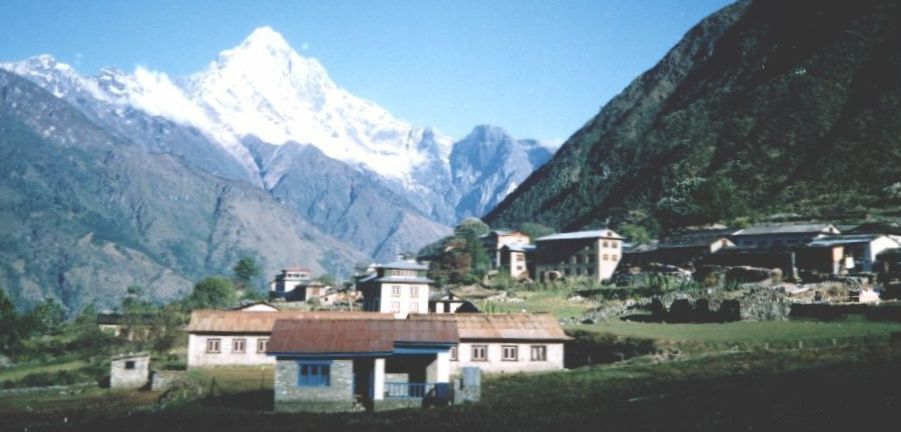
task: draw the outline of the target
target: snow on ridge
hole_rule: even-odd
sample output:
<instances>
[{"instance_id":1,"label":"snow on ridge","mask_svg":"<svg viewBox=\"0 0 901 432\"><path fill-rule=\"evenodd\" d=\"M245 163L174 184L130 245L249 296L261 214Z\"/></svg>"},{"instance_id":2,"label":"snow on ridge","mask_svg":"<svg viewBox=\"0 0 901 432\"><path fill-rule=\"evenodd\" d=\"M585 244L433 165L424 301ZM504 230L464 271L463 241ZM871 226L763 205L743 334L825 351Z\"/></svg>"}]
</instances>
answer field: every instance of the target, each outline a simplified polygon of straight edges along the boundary
<instances>
[{"instance_id":1,"label":"snow on ridge","mask_svg":"<svg viewBox=\"0 0 901 432\"><path fill-rule=\"evenodd\" d=\"M325 69L315 58L304 58L291 48L283 36L270 27L259 27L237 46L223 51L204 69L190 76L177 79L139 65L129 74L106 68L96 76L81 77L73 68L45 55L2 66L41 84L58 97L65 97L67 91L81 91L104 103L136 109L196 128L229 152L253 174L258 171L248 150L240 142L244 138L252 135L267 143L281 145L287 142L308 143L317 147L326 155L354 166L364 167L415 190L443 171L449 172L449 161L453 140L433 129L414 126L398 118L374 102L355 96L332 81Z\"/></svg>"},{"instance_id":2,"label":"snow on ridge","mask_svg":"<svg viewBox=\"0 0 901 432\"><path fill-rule=\"evenodd\" d=\"M237 47L224 51L206 69L191 76L186 86L190 98L205 109L217 121L238 137L253 135L265 142L280 145L290 141L309 143L316 146L328 156L355 165L360 164L384 176L396 179L408 185L414 182L413 174L417 167L435 159L446 159L450 146L450 139L437 139L437 149L419 147L425 132L396 118L389 112L375 103L355 96L333 82L321 64L315 58L304 58L291 48L280 34L266 26L256 30Z\"/></svg>"}]
</instances>

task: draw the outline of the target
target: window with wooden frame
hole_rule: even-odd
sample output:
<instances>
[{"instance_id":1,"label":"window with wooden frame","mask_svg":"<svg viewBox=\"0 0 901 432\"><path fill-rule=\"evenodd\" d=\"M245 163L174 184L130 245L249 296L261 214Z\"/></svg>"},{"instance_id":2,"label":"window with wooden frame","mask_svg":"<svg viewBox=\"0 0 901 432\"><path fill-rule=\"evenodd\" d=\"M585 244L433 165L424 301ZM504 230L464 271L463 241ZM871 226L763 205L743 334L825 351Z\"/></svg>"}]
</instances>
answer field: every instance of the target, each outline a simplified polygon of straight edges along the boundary
<instances>
[{"instance_id":1,"label":"window with wooden frame","mask_svg":"<svg viewBox=\"0 0 901 432\"><path fill-rule=\"evenodd\" d=\"M400 313L401 306L400 302L392 302L391 305L391 312L396 313Z\"/></svg>"},{"instance_id":2,"label":"window with wooden frame","mask_svg":"<svg viewBox=\"0 0 901 432\"><path fill-rule=\"evenodd\" d=\"M454 346L450 348L449 355L449 359L452 361L457 361L458 359L458 346Z\"/></svg>"},{"instance_id":3,"label":"window with wooden frame","mask_svg":"<svg viewBox=\"0 0 901 432\"><path fill-rule=\"evenodd\" d=\"M514 345L506 345L502 347L502 361L518 361L518 347Z\"/></svg>"},{"instance_id":4,"label":"window with wooden frame","mask_svg":"<svg viewBox=\"0 0 901 432\"><path fill-rule=\"evenodd\" d=\"M233 339L232 342L232 352L237 353L244 353L246 350L246 339L240 338L238 339Z\"/></svg>"},{"instance_id":5,"label":"window with wooden frame","mask_svg":"<svg viewBox=\"0 0 901 432\"><path fill-rule=\"evenodd\" d=\"M410 289L410 297L413 298L418 298L419 294L419 291L417 286L411 286Z\"/></svg>"},{"instance_id":6,"label":"window with wooden frame","mask_svg":"<svg viewBox=\"0 0 901 432\"><path fill-rule=\"evenodd\" d=\"M473 345L471 351L471 361L487 361L487 345Z\"/></svg>"},{"instance_id":7,"label":"window with wooden frame","mask_svg":"<svg viewBox=\"0 0 901 432\"><path fill-rule=\"evenodd\" d=\"M398 285L392 285L391 288L391 295L395 297L397 297L401 296L401 293L402 287Z\"/></svg>"},{"instance_id":8,"label":"window with wooden frame","mask_svg":"<svg viewBox=\"0 0 901 432\"><path fill-rule=\"evenodd\" d=\"M221 339L217 338L211 338L206 340L206 353L220 353L221 345Z\"/></svg>"},{"instance_id":9,"label":"window with wooden frame","mask_svg":"<svg viewBox=\"0 0 901 432\"><path fill-rule=\"evenodd\" d=\"M544 345L532 345L531 348L531 361L547 361L547 347Z\"/></svg>"},{"instance_id":10,"label":"window with wooden frame","mask_svg":"<svg viewBox=\"0 0 901 432\"><path fill-rule=\"evenodd\" d=\"M258 339L257 342L257 352L260 353L265 353L268 347L268 339Z\"/></svg>"},{"instance_id":11,"label":"window with wooden frame","mask_svg":"<svg viewBox=\"0 0 901 432\"><path fill-rule=\"evenodd\" d=\"M419 311L418 303L416 302L410 302L408 308L408 312L411 313L418 313Z\"/></svg>"},{"instance_id":12,"label":"window with wooden frame","mask_svg":"<svg viewBox=\"0 0 901 432\"><path fill-rule=\"evenodd\" d=\"M298 372L297 387L325 387L330 386L330 361L298 361Z\"/></svg>"}]
</instances>

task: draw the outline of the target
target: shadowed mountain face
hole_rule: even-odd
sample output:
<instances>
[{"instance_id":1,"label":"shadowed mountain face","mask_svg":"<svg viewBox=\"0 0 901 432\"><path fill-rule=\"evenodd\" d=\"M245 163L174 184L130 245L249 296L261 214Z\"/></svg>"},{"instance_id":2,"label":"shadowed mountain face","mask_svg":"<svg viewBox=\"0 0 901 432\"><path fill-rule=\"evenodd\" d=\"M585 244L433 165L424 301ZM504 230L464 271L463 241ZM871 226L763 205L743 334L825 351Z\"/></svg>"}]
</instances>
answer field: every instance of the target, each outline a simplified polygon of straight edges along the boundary
<instances>
[{"instance_id":1,"label":"shadowed mountain face","mask_svg":"<svg viewBox=\"0 0 901 432\"><path fill-rule=\"evenodd\" d=\"M100 128L71 105L17 75L0 70L0 221L0 284L12 293L18 304L27 306L49 294L60 298L74 312L90 302L106 308L117 304L129 284L143 284L154 298L165 299L187 291L201 276L226 272L244 254L255 256L269 275L285 264L285 251L292 251L293 262L320 272L346 270L366 256L319 230L261 190L247 183L219 178L196 170L175 156L151 153Z\"/></svg>"},{"instance_id":2,"label":"shadowed mountain face","mask_svg":"<svg viewBox=\"0 0 901 432\"><path fill-rule=\"evenodd\" d=\"M659 228L710 222L757 214L789 212L808 217L849 218L866 216L898 217L901 204L901 119L898 115L901 100L901 5L891 0L865 0L853 2L783 1L740 1L701 21L654 67L636 79L561 147L552 160L534 173L485 218L492 225L515 226L518 222L535 221L563 229L629 222Z\"/></svg>"}]
</instances>

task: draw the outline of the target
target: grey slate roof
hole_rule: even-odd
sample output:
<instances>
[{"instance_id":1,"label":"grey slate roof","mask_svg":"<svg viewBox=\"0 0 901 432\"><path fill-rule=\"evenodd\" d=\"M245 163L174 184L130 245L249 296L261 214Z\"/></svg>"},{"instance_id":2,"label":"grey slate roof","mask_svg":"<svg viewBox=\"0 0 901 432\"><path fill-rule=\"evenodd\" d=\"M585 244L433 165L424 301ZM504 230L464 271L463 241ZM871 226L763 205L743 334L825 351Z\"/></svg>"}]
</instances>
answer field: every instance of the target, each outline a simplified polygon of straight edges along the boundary
<instances>
[{"instance_id":1,"label":"grey slate roof","mask_svg":"<svg viewBox=\"0 0 901 432\"><path fill-rule=\"evenodd\" d=\"M514 252L531 252L535 250L537 246L526 244L517 243L513 244L509 244L502 247L501 249L507 249Z\"/></svg>"},{"instance_id":2,"label":"grey slate roof","mask_svg":"<svg viewBox=\"0 0 901 432\"><path fill-rule=\"evenodd\" d=\"M622 240L625 238L608 229L604 229L602 230L595 230L561 233L551 235L538 238L536 241L574 240L577 239L585 239L604 238Z\"/></svg>"},{"instance_id":3,"label":"grey slate roof","mask_svg":"<svg viewBox=\"0 0 901 432\"><path fill-rule=\"evenodd\" d=\"M401 276L387 276L377 279L376 278L376 282L391 283L419 283L430 284L435 282L428 278L423 277Z\"/></svg>"},{"instance_id":4,"label":"grey slate roof","mask_svg":"<svg viewBox=\"0 0 901 432\"><path fill-rule=\"evenodd\" d=\"M734 233L735 236L756 235L791 234L818 233L826 233L829 228L834 228L833 224L823 223L816 224L795 224L773 225L764 225L751 227L740 230Z\"/></svg>"},{"instance_id":5,"label":"grey slate roof","mask_svg":"<svg viewBox=\"0 0 901 432\"><path fill-rule=\"evenodd\" d=\"M426 265L413 262L403 261L395 261L390 263L378 266L384 268L392 269L409 270L428 270L428 266Z\"/></svg>"},{"instance_id":6,"label":"grey slate roof","mask_svg":"<svg viewBox=\"0 0 901 432\"><path fill-rule=\"evenodd\" d=\"M721 239L727 238L737 231L733 229L725 229L721 230L707 230L687 231L675 234L659 242L657 248L674 248L687 247L708 246Z\"/></svg>"},{"instance_id":7,"label":"grey slate roof","mask_svg":"<svg viewBox=\"0 0 901 432\"><path fill-rule=\"evenodd\" d=\"M855 235L838 235L815 240L809 243L808 246L813 247L827 247L852 244L868 243L884 236L880 234L857 234Z\"/></svg>"}]
</instances>

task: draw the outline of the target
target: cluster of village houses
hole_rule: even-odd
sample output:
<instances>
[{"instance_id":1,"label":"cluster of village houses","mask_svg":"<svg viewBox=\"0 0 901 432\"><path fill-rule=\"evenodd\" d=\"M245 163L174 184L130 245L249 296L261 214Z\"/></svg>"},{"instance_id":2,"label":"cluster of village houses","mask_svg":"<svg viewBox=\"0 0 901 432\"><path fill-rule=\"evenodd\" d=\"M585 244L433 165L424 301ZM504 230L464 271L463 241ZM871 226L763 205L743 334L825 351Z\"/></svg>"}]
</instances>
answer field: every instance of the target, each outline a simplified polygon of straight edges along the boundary
<instances>
[{"instance_id":1,"label":"cluster of village houses","mask_svg":"<svg viewBox=\"0 0 901 432\"><path fill-rule=\"evenodd\" d=\"M309 270L298 268L284 269L270 284L270 296L275 302L248 305L232 310L194 310L187 328L188 335L187 368L274 365L274 400L277 411L344 411L363 406L374 410L421 405L427 401L453 401L464 395L476 401L480 374L562 370L564 363L564 343L568 339L555 318L548 314L484 314L449 291L436 291L427 275L429 265L413 261L400 260L389 264L375 265L356 278L353 296L361 296L360 311L302 311L290 308L290 303L315 301L322 305L332 304L347 295L312 279ZM579 276L600 281L609 280L621 263L638 266L653 263L687 266L703 263L733 266L745 265L783 268L784 272L814 271L827 274L874 271L880 266L898 266L901 237L898 232L867 232L883 228L862 226L845 233L831 223L690 231L644 245L628 245L625 238L608 229L554 234L532 240L523 232L495 230L481 238L495 268L515 278L545 281ZM896 258L880 260L886 253Z\"/></svg>"}]
</instances>

